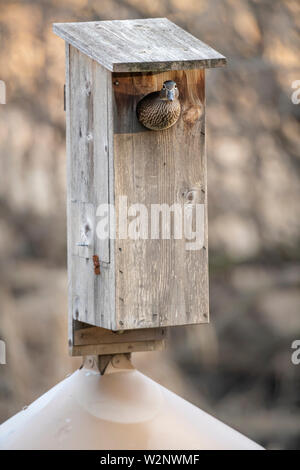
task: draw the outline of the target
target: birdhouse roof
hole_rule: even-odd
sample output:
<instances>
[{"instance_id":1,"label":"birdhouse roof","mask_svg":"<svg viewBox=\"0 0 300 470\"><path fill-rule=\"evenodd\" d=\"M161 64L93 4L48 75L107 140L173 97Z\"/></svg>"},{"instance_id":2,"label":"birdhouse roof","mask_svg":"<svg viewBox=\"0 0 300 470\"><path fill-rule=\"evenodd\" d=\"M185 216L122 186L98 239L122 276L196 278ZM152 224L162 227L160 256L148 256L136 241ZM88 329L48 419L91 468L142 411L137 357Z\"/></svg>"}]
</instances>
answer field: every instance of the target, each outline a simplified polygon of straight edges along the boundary
<instances>
[{"instance_id":1,"label":"birdhouse roof","mask_svg":"<svg viewBox=\"0 0 300 470\"><path fill-rule=\"evenodd\" d=\"M177 70L216 67L224 65L226 61L225 57L166 18L156 18L154 19L123 20L67 23L54 23L53 28L54 32L70 44L112 72L137 72Z\"/></svg>"}]
</instances>

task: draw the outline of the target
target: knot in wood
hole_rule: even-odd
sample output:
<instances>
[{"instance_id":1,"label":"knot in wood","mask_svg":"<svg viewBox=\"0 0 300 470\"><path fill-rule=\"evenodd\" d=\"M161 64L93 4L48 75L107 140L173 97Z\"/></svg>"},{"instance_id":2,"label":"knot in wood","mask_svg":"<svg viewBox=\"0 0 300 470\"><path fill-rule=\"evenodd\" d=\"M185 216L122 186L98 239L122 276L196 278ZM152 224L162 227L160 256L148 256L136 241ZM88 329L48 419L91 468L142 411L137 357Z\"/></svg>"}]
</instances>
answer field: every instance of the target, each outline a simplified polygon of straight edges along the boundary
<instances>
[{"instance_id":1,"label":"knot in wood","mask_svg":"<svg viewBox=\"0 0 300 470\"><path fill-rule=\"evenodd\" d=\"M203 113L203 110L201 106L197 105L193 105L184 111L184 112L182 116L183 121L189 125L194 125L196 121L198 121L201 117Z\"/></svg>"}]
</instances>

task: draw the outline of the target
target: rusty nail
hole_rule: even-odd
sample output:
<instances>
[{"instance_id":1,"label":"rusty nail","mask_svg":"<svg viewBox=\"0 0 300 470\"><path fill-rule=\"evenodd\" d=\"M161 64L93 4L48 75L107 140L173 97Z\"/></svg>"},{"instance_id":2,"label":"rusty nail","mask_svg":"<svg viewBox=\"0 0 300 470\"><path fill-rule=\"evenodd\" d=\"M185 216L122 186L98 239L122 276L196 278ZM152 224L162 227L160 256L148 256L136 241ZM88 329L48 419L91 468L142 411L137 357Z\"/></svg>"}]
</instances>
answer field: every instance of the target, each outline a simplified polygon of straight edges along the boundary
<instances>
[{"instance_id":1,"label":"rusty nail","mask_svg":"<svg viewBox=\"0 0 300 470\"><path fill-rule=\"evenodd\" d=\"M96 275L100 275L101 271L100 273L100 264L98 255L93 255L94 271Z\"/></svg>"}]
</instances>

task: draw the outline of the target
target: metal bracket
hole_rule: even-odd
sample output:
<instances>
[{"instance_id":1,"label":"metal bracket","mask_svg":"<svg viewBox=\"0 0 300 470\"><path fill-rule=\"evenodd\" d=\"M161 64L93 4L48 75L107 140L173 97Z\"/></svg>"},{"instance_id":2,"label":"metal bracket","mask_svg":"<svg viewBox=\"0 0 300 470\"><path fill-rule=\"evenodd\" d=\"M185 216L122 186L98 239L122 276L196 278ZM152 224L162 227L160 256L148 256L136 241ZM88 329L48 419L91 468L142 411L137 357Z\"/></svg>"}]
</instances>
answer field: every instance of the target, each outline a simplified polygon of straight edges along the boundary
<instances>
[{"instance_id":1,"label":"metal bracket","mask_svg":"<svg viewBox=\"0 0 300 470\"><path fill-rule=\"evenodd\" d=\"M111 365L111 369L134 369L134 368L131 362L131 353L125 353L123 354L118 354L95 356L85 356L83 359L83 363L81 367L85 367L85 368L94 370L95 371L99 371L101 375L104 375L110 363Z\"/></svg>"}]
</instances>

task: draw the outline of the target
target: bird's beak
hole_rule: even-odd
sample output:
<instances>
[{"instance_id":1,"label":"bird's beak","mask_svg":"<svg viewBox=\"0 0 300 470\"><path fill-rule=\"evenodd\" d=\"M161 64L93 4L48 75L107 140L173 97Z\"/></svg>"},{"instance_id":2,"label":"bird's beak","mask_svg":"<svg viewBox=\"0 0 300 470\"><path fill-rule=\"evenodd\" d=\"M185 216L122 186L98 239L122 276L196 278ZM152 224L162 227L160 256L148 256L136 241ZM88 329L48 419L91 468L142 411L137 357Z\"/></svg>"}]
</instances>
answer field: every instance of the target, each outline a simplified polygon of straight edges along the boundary
<instances>
[{"instance_id":1,"label":"bird's beak","mask_svg":"<svg viewBox=\"0 0 300 470\"><path fill-rule=\"evenodd\" d=\"M171 101L173 101L175 96L174 90L168 90L167 93L167 99Z\"/></svg>"}]
</instances>

